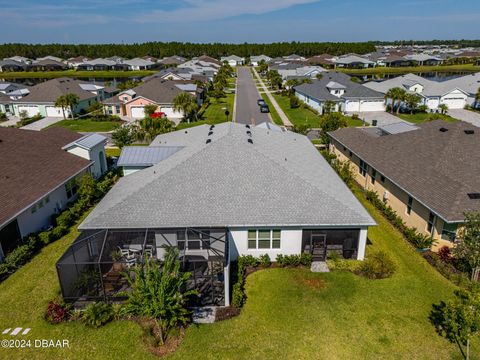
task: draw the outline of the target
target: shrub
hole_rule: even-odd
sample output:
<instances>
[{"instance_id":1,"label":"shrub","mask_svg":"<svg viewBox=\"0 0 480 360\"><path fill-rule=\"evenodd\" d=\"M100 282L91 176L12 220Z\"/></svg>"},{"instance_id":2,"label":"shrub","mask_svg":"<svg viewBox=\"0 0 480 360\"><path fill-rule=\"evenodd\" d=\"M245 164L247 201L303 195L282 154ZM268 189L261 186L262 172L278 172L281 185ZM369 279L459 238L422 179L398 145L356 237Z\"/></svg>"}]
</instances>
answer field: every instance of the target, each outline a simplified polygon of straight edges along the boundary
<instances>
[{"instance_id":1,"label":"shrub","mask_svg":"<svg viewBox=\"0 0 480 360\"><path fill-rule=\"evenodd\" d=\"M303 265L308 267L311 266L313 259L312 255L307 253L302 253L300 256L300 263Z\"/></svg>"},{"instance_id":2,"label":"shrub","mask_svg":"<svg viewBox=\"0 0 480 360\"><path fill-rule=\"evenodd\" d=\"M64 303L57 300L53 300L49 302L44 318L50 323L53 324L57 324L65 321L68 320L69 314L69 307L65 304Z\"/></svg>"},{"instance_id":3,"label":"shrub","mask_svg":"<svg viewBox=\"0 0 480 360\"><path fill-rule=\"evenodd\" d=\"M41 242L45 245L49 244L52 238L52 236L51 231L44 231L39 234L39 238Z\"/></svg>"},{"instance_id":4,"label":"shrub","mask_svg":"<svg viewBox=\"0 0 480 360\"><path fill-rule=\"evenodd\" d=\"M5 259L5 263L11 268L17 268L23 265L31 258L32 252L32 251L28 244L23 244L25 245L20 245L7 255Z\"/></svg>"},{"instance_id":5,"label":"shrub","mask_svg":"<svg viewBox=\"0 0 480 360\"><path fill-rule=\"evenodd\" d=\"M68 232L68 227L64 226L57 226L51 230L51 240L58 240Z\"/></svg>"},{"instance_id":6,"label":"shrub","mask_svg":"<svg viewBox=\"0 0 480 360\"><path fill-rule=\"evenodd\" d=\"M433 243L433 239L430 236L418 233L416 233L416 235L411 240L414 246L419 249L427 249L431 247Z\"/></svg>"},{"instance_id":7,"label":"shrub","mask_svg":"<svg viewBox=\"0 0 480 360\"><path fill-rule=\"evenodd\" d=\"M236 307L237 308L241 308L246 300L246 296L243 288L243 284L239 282L238 282L233 286L232 295L232 306Z\"/></svg>"},{"instance_id":8,"label":"shrub","mask_svg":"<svg viewBox=\"0 0 480 360\"><path fill-rule=\"evenodd\" d=\"M446 263L450 263L452 259L452 255L451 250L448 246L444 246L440 248L438 252L438 255L442 262Z\"/></svg>"},{"instance_id":9,"label":"shrub","mask_svg":"<svg viewBox=\"0 0 480 360\"><path fill-rule=\"evenodd\" d=\"M291 95L289 99L290 101L290 108L294 109L300 107L300 101L295 95Z\"/></svg>"},{"instance_id":10,"label":"shrub","mask_svg":"<svg viewBox=\"0 0 480 360\"><path fill-rule=\"evenodd\" d=\"M337 258L333 258L327 259L327 264L329 269L332 271L338 270L339 271L349 271L354 273L358 273L359 269L363 262L358 260L349 260L341 258L338 256Z\"/></svg>"},{"instance_id":11,"label":"shrub","mask_svg":"<svg viewBox=\"0 0 480 360\"><path fill-rule=\"evenodd\" d=\"M258 266L259 262L259 260L251 255L246 255L238 257L237 262L238 260L238 265L239 269L241 268L250 267L254 267Z\"/></svg>"},{"instance_id":12,"label":"shrub","mask_svg":"<svg viewBox=\"0 0 480 360\"><path fill-rule=\"evenodd\" d=\"M387 278L393 275L396 269L396 265L387 253L383 251L379 251L372 254L359 266L358 273L361 275L370 279L380 279Z\"/></svg>"},{"instance_id":13,"label":"shrub","mask_svg":"<svg viewBox=\"0 0 480 360\"><path fill-rule=\"evenodd\" d=\"M72 225L75 219L74 220L74 215L70 208L63 211L63 212L56 217L55 222L58 226L68 227Z\"/></svg>"},{"instance_id":14,"label":"shrub","mask_svg":"<svg viewBox=\"0 0 480 360\"><path fill-rule=\"evenodd\" d=\"M95 327L99 327L104 325L113 319L114 313L112 306L108 304L101 302L88 305L85 309L83 313L82 320L87 326Z\"/></svg>"},{"instance_id":15,"label":"shrub","mask_svg":"<svg viewBox=\"0 0 480 360\"><path fill-rule=\"evenodd\" d=\"M259 262L261 266L267 267L271 265L271 261L269 256L268 254L264 254L259 257Z\"/></svg>"}]
</instances>

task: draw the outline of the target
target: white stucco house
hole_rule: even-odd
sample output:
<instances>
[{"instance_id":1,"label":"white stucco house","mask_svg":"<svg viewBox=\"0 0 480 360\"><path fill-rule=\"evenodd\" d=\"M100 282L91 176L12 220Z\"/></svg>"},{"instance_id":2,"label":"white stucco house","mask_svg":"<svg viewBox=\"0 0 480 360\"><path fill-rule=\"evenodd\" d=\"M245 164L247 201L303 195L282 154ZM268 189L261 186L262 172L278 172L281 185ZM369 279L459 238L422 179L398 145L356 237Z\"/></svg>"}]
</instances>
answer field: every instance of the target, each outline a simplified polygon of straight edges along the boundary
<instances>
[{"instance_id":1,"label":"white stucco house","mask_svg":"<svg viewBox=\"0 0 480 360\"><path fill-rule=\"evenodd\" d=\"M341 73L331 71L323 73L321 79L315 79L310 83L305 83L298 86L294 87L295 95L301 100L322 114L325 112L325 103L328 101L334 104L332 111L347 112L373 112L385 110L384 95L379 92L352 81L349 76Z\"/></svg>"},{"instance_id":2,"label":"white stucco house","mask_svg":"<svg viewBox=\"0 0 480 360\"><path fill-rule=\"evenodd\" d=\"M256 56L251 56L250 58L250 62L252 66L258 66L262 60L263 61L266 63L268 63L272 58L266 55L262 55L264 54Z\"/></svg>"},{"instance_id":3,"label":"white stucco house","mask_svg":"<svg viewBox=\"0 0 480 360\"><path fill-rule=\"evenodd\" d=\"M104 146L107 138L97 134L82 135L60 127L56 127L41 131L34 131L11 128L0 128L0 150L2 157L0 164L0 171L3 175L0 179L0 261L19 244L22 238L49 226L53 215L59 212L75 199L77 188L76 180L86 173L90 173L97 179L107 170Z\"/></svg>"},{"instance_id":4,"label":"white stucco house","mask_svg":"<svg viewBox=\"0 0 480 360\"><path fill-rule=\"evenodd\" d=\"M232 55L225 57L221 57L220 61L223 63L226 62L231 66L233 67L240 66L245 64L245 58L234 55Z\"/></svg>"},{"instance_id":5,"label":"white stucco house","mask_svg":"<svg viewBox=\"0 0 480 360\"><path fill-rule=\"evenodd\" d=\"M315 260L324 260L328 252L335 252L346 258L364 259L368 228L377 224L348 188L305 136L291 132L234 123L225 123L217 125L203 125L158 136L151 145L158 156L158 148L165 147L165 156L150 161L145 153L137 154L121 154L131 165L137 163L145 167L120 179L78 228L83 232L57 264L63 296L67 299L88 299L88 294L78 292L73 286L75 276L81 276L84 258L89 262L103 245L102 253L108 255L112 249L124 249L126 265L129 251L136 251L161 260L167 246L177 247L183 269L190 269L194 280L191 286L200 290L202 304L230 305L230 263L241 255L252 255L256 257L267 253L274 262L278 255L310 253ZM121 284L111 284L100 296L111 299ZM114 269L106 263L101 275L106 279L113 278Z\"/></svg>"},{"instance_id":6,"label":"white stucco house","mask_svg":"<svg viewBox=\"0 0 480 360\"><path fill-rule=\"evenodd\" d=\"M380 82L372 81L364 84L367 88L386 94L390 89L398 87L403 89L408 92L420 95L422 99L421 103L427 106L432 111L437 111L440 104L446 104L449 109L463 109L467 103L471 105L475 102L475 94L479 87L479 83L475 83L475 76L469 75L451 80L440 82L427 79L414 74L407 74ZM469 92L474 90L474 93Z\"/></svg>"}]
</instances>

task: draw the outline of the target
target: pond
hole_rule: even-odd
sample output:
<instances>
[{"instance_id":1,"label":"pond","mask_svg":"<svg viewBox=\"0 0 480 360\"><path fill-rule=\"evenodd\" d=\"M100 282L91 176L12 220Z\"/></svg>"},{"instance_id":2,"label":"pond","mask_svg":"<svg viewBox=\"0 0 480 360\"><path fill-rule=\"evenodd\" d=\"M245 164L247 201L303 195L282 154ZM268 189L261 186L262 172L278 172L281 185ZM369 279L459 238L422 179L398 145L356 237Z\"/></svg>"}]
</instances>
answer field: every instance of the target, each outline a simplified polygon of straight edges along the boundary
<instances>
[{"instance_id":1,"label":"pond","mask_svg":"<svg viewBox=\"0 0 480 360\"><path fill-rule=\"evenodd\" d=\"M134 76L130 77L107 78L101 77L71 77L75 79L100 85L105 85L105 83L109 86L116 86L127 81L140 81L143 77ZM1 79L0 77L0 81L2 81L20 84L28 86L33 86L46 81L51 80L51 78L15 78Z\"/></svg>"}]
</instances>

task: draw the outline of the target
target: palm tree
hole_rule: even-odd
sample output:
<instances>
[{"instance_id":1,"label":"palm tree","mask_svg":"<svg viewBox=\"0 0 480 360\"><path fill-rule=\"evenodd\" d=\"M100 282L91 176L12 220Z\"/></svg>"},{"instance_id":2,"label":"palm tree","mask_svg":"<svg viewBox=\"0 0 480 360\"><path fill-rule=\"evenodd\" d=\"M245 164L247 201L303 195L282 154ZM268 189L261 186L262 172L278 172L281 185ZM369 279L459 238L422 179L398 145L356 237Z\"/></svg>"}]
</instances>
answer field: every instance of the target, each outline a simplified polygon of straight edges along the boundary
<instances>
[{"instance_id":1,"label":"palm tree","mask_svg":"<svg viewBox=\"0 0 480 360\"><path fill-rule=\"evenodd\" d=\"M184 119L187 119L189 123L191 114L195 114L196 118L196 111L198 107L197 102L195 97L185 92L181 92L174 98L173 103L173 107L174 111L183 112L184 116Z\"/></svg>"},{"instance_id":2,"label":"palm tree","mask_svg":"<svg viewBox=\"0 0 480 360\"><path fill-rule=\"evenodd\" d=\"M417 108L418 108L418 104L420 103L421 99L421 97L417 94L412 93L408 93L404 95L404 100L407 106L410 110L410 111L412 115Z\"/></svg>"},{"instance_id":3,"label":"palm tree","mask_svg":"<svg viewBox=\"0 0 480 360\"><path fill-rule=\"evenodd\" d=\"M69 108L72 118L74 118L74 108L79 102L79 97L76 95L72 93L68 93L66 94L61 96L56 100L54 105L57 107L61 107L62 109L64 119L66 119L65 113L65 109Z\"/></svg>"},{"instance_id":4,"label":"palm tree","mask_svg":"<svg viewBox=\"0 0 480 360\"><path fill-rule=\"evenodd\" d=\"M56 99L54 106L57 107L61 107L63 115L63 118L66 119L65 110L68 106L66 99L64 95L61 96Z\"/></svg>"},{"instance_id":5,"label":"palm tree","mask_svg":"<svg viewBox=\"0 0 480 360\"><path fill-rule=\"evenodd\" d=\"M449 108L447 104L440 104L438 107L438 108L441 112L442 114L446 114L448 112Z\"/></svg>"}]
</instances>

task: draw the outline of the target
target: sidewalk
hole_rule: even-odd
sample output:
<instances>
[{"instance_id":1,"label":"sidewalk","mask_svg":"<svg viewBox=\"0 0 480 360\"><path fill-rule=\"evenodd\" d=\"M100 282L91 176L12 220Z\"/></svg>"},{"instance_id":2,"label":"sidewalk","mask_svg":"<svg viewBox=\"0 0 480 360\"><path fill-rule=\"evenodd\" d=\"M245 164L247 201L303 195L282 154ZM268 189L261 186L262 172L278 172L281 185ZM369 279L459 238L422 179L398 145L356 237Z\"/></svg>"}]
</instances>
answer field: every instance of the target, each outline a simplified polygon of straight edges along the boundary
<instances>
[{"instance_id":1,"label":"sidewalk","mask_svg":"<svg viewBox=\"0 0 480 360\"><path fill-rule=\"evenodd\" d=\"M256 77L260 82L262 89L263 87L263 92L267 95L272 104L280 117L284 125L288 127L293 127L293 125L288 118L284 112L278 104L276 100L272 95L265 85L263 81L260 77L258 73L254 67L253 71Z\"/></svg>"}]
</instances>

